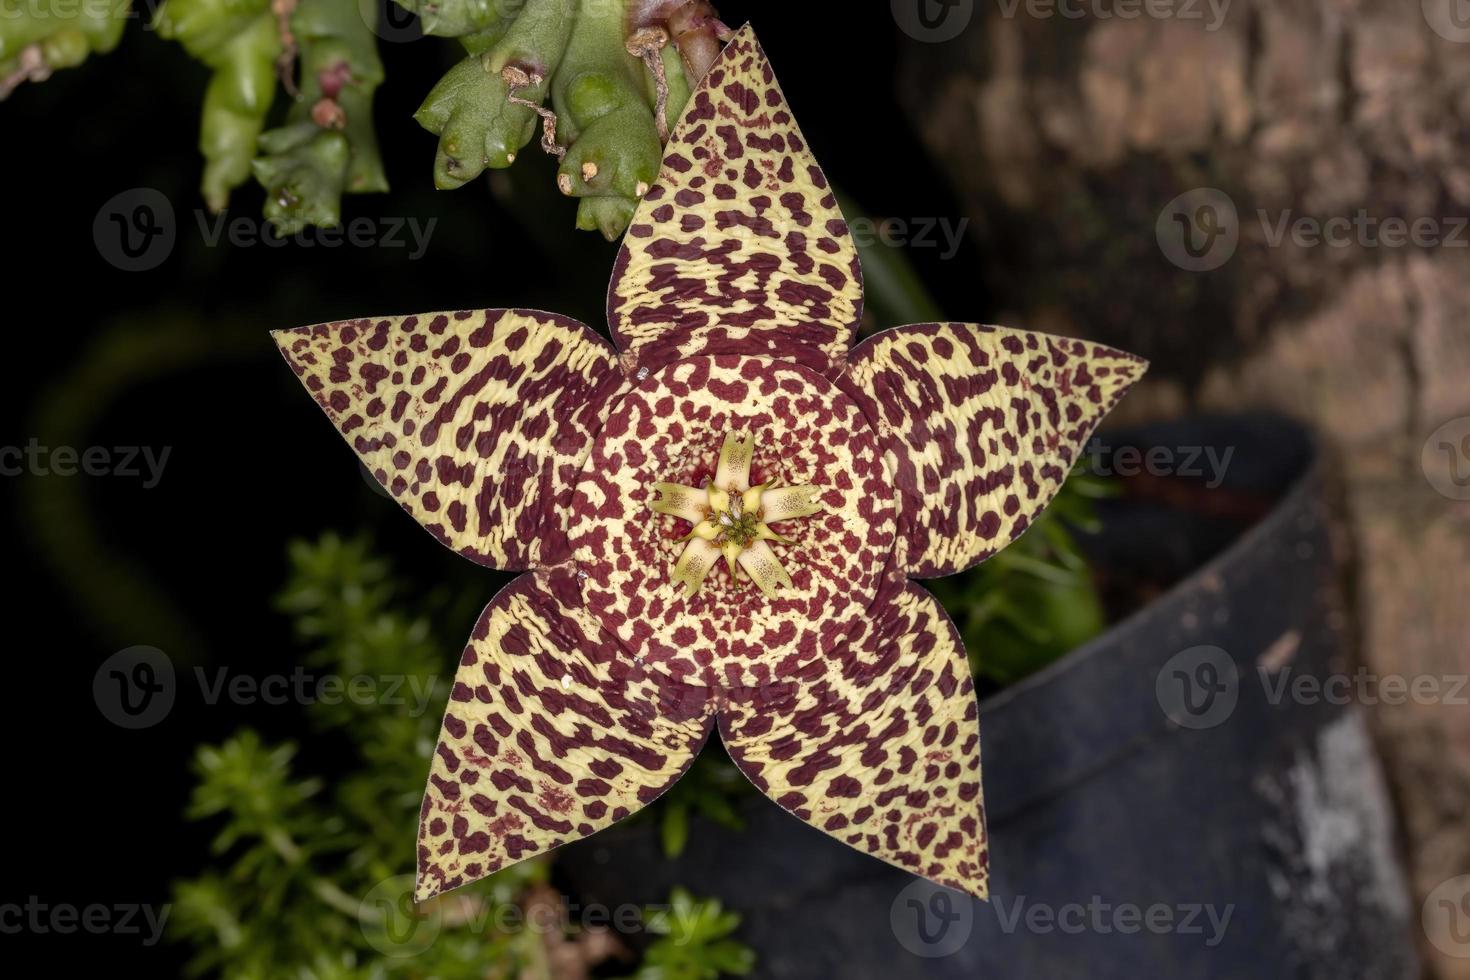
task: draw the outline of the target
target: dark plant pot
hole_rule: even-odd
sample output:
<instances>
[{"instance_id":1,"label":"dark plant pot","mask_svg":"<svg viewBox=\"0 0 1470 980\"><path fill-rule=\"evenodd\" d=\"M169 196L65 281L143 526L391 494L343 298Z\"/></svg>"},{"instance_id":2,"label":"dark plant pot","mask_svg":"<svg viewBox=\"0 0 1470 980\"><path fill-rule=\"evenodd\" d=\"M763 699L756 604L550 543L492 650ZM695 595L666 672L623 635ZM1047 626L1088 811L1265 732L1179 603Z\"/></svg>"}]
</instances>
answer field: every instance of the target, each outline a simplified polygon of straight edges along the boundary
<instances>
[{"instance_id":1,"label":"dark plant pot","mask_svg":"<svg viewBox=\"0 0 1470 980\"><path fill-rule=\"evenodd\" d=\"M574 889L589 901L655 903L680 884L743 913L742 938L758 951L760 977L883 978L911 976L1029 978L1405 978L1419 975L1406 885L1399 866L1391 807L1360 709L1340 698L1299 697L1303 676L1352 675L1350 641L1329 534L1321 468L1311 436L1280 417L1249 416L1188 421L1106 436L1105 466L1118 446L1166 447L1179 467L1192 447L1234 448L1223 482L1212 490L1186 476L1140 475L1123 481L1131 493L1107 506L1105 531L1091 545L1109 580L1162 579L1176 584L1100 637L1032 677L983 701L980 712L993 872L993 900L985 904L939 889L841 845L758 798L747 807L744 833L699 823L681 860L663 858L655 822L633 822L563 850L559 865Z\"/></svg>"}]
</instances>

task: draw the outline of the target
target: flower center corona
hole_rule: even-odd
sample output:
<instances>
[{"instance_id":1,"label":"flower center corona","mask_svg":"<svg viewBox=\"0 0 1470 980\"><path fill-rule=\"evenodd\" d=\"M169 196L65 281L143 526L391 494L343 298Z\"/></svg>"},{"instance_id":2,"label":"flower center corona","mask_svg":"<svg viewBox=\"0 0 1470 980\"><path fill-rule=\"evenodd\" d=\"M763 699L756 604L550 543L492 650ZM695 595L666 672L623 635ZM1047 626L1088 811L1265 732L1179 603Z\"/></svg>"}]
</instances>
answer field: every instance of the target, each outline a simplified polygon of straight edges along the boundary
<instances>
[{"instance_id":1,"label":"flower center corona","mask_svg":"<svg viewBox=\"0 0 1470 980\"><path fill-rule=\"evenodd\" d=\"M783 587L792 588L792 580L767 542L795 543L772 530L769 524L817 514L824 508L817 498L819 491L813 486L775 487L765 484L750 486L750 474L755 437L728 433L725 438L715 476L701 489L666 482L653 485L659 496L650 505L655 512L676 517L694 526L682 540L688 541L673 569L671 581L684 586L689 597L697 593L718 558L723 557L735 582L743 571L769 598Z\"/></svg>"}]
</instances>

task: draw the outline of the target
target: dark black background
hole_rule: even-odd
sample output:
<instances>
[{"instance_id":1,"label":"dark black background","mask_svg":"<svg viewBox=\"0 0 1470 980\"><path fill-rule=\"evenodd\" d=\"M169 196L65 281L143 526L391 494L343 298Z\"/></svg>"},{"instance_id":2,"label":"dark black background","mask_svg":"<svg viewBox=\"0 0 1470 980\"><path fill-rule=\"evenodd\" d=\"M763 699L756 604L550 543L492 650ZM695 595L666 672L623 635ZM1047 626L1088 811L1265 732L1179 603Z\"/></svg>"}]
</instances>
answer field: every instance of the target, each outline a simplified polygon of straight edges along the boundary
<instances>
[{"instance_id":1,"label":"dark black background","mask_svg":"<svg viewBox=\"0 0 1470 980\"><path fill-rule=\"evenodd\" d=\"M270 601L285 580L285 542L329 530L371 529L380 551L417 582L484 583L487 600L497 582L444 550L363 481L354 458L277 357L267 330L353 316L492 306L537 307L569 313L603 330L602 302L615 247L572 228L574 205L551 192L551 163L528 148L508 193L496 195L484 178L455 192L435 192L430 175L435 142L410 116L453 55L448 42L383 43L388 80L377 93L376 118L392 194L347 199L343 217L438 219L426 256L409 262L406 248L207 247L197 226L197 119L206 70L145 28L146 16L132 24L117 51L18 91L0 107L0 187L4 188L5 377L0 389L0 447L66 436L71 445L172 447L161 484L144 490L136 478L1 477L9 574L0 605L5 624L3 740L9 803L0 867L0 903L166 903L171 880L197 873L208 861L209 827L183 821L192 749L248 724L273 738L299 734L297 707L205 705L188 674L196 664L252 676L291 672L301 653ZM894 97L898 34L886 4L787 3L720 3L729 24L753 19L801 124L829 177L873 215L957 217L958 212ZM92 697L93 674L108 655L138 643L164 648L181 674L179 699L168 719L145 731L123 731L101 716ZM117 193L142 186L162 191L175 209L178 243L163 265L146 272L121 272L102 258L92 232L98 209ZM90 962L157 975L175 975L188 950L167 942L146 949L136 935L0 935L7 961L23 952L49 974ZM911 257L943 306L977 319L989 313L969 249L950 261L917 249ZM236 194L230 214L259 226L261 191L253 183Z\"/></svg>"}]
</instances>

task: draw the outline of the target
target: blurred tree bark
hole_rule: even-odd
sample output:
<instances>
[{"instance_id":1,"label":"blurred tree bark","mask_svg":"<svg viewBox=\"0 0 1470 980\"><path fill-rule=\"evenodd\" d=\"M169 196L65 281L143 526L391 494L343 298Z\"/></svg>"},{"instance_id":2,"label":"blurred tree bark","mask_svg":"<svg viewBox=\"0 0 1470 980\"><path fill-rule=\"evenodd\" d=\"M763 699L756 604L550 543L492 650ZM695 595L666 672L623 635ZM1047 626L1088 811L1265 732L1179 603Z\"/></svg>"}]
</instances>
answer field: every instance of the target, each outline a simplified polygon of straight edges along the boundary
<instances>
[{"instance_id":1,"label":"blurred tree bark","mask_svg":"<svg viewBox=\"0 0 1470 980\"><path fill-rule=\"evenodd\" d=\"M1281 409L1311 421L1331 442L1345 490L1363 660L1378 675L1456 675L1470 669L1470 504L1436 492L1421 465L1421 450L1436 427L1470 410L1470 162L1470 29L1461 0L1316 0L1287 4L1226 0L1218 19L1207 3L1175 6L1198 16L1122 18L1108 0L1070 3L1070 7L1018 3L974 3L969 26L954 41L908 44L901 74L902 95L927 146L945 167L972 217L998 321L1107 341L1153 359L1152 375L1121 410L1135 417L1248 406ZM1412 878L1418 900L1447 878L1470 871L1470 708L1412 703L1371 707L1409 839ZM1239 243L1218 268L1189 272L1169 260L1167 212L1178 195L1209 187L1236 209ZM1394 244L1387 218L1431 220L1438 244ZM1330 245L1290 231L1298 219L1340 219ZM1425 946L1442 978L1470 977L1470 960L1448 958Z\"/></svg>"}]
</instances>

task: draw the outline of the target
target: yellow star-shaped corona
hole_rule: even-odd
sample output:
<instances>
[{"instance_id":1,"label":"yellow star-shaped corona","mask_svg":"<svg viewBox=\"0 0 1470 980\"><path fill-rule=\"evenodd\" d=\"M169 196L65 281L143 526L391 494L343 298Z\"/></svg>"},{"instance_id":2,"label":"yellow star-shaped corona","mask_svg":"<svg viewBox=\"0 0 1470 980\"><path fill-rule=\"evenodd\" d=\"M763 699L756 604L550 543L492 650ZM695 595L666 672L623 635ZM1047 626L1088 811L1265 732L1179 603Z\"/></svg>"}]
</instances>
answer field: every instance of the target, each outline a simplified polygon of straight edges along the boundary
<instances>
[{"instance_id":1,"label":"yellow star-shaped corona","mask_svg":"<svg viewBox=\"0 0 1470 980\"><path fill-rule=\"evenodd\" d=\"M655 512L672 516L695 525L685 539L688 543L673 568L672 581L685 587L687 596L696 594L719 557L725 558L733 582L739 568L767 595L772 596L782 587L792 587L791 578L767 542L793 543L770 528L770 523L810 516L824 510L814 486L773 487L765 484L750 486L750 474L754 448L754 435L726 434L715 476L702 490L675 483L659 483L654 486L659 495L650 505Z\"/></svg>"}]
</instances>

